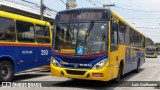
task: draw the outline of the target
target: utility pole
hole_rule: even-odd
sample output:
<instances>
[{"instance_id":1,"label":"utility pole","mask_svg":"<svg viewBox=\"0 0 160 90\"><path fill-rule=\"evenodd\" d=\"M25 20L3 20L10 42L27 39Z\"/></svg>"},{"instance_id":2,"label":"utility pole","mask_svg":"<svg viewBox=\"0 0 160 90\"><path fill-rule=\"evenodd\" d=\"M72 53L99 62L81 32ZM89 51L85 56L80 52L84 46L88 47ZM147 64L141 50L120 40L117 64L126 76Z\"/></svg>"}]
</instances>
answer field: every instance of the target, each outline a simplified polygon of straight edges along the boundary
<instances>
[{"instance_id":1,"label":"utility pole","mask_svg":"<svg viewBox=\"0 0 160 90\"><path fill-rule=\"evenodd\" d=\"M70 9L68 0L66 0L66 9Z\"/></svg>"},{"instance_id":2,"label":"utility pole","mask_svg":"<svg viewBox=\"0 0 160 90\"><path fill-rule=\"evenodd\" d=\"M67 4L66 2L66 9L70 9L68 2Z\"/></svg>"},{"instance_id":3,"label":"utility pole","mask_svg":"<svg viewBox=\"0 0 160 90\"><path fill-rule=\"evenodd\" d=\"M45 2L42 0L41 0L40 5L40 11L41 17L40 17L42 21L44 19L43 15L44 13L45 7L43 3Z\"/></svg>"},{"instance_id":4,"label":"utility pole","mask_svg":"<svg viewBox=\"0 0 160 90\"><path fill-rule=\"evenodd\" d=\"M66 9L69 9L69 7L70 6L66 5Z\"/></svg>"},{"instance_id":5,"label":"utility pole","mask_svg":"<svg viewBox=\"0 0 160 90\"><path fill-rule=\"evenodd\" d=\"M66 9L70 9L69 5L69 1L67 0L66 1L66 3L62 0L61 1L64 5L65 3Z\"/></svg>"}]
</instances>

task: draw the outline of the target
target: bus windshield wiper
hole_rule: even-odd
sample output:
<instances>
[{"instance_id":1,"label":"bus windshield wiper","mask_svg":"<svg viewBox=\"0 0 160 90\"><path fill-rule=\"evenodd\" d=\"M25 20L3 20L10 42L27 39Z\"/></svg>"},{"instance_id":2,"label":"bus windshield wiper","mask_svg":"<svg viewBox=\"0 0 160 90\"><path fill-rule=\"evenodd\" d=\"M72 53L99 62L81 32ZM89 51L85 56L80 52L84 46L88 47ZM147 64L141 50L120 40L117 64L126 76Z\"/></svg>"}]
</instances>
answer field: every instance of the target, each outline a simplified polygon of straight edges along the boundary
<instances>
[{"instance_id":1,"label":"bus windshield wiper","mask_svg":"<svg viewBox=\"0 0 160 90\"><path fill-rule=\"evenodd\" d=\"M86 33L85 40L85 44L87 39L90 35L90 33L93 28L95 21L91 20L93 21L91 21Z\"/></svg>"},{"instance_id":2,"label":"bus windshield wiper","mask_svg":"<svg viewBox=\"0 0 160 90\"><path fill-rule=\"evenodd\" d=\"M68 32L69 31L71 31L71 28L70 24L67 23Z\"/></svg>"},{"instance_id":3,"label":"bus windshield wiper","mask_svg":"<svg viewBox=\"0 0 160 90\"><path fill-rule=\"evenodd\" d=\"M73 34L73 37L71 37L71 40L74 40L74 30L70 27L72 26L68 23L67 22L67 26L69 34ZM73 30L73 32L71 31Z\"/></svg>"},{"instance_id":4,"label":"bus windshield wiper","mask_svg":"<svg viewBox=\"0 0 160 90\"><path fill-rule=\"evenodd\" d=\"M72 30L70 25L71 24L67 23L68 32L71 33Z\"/></svg>"}]
</instances>

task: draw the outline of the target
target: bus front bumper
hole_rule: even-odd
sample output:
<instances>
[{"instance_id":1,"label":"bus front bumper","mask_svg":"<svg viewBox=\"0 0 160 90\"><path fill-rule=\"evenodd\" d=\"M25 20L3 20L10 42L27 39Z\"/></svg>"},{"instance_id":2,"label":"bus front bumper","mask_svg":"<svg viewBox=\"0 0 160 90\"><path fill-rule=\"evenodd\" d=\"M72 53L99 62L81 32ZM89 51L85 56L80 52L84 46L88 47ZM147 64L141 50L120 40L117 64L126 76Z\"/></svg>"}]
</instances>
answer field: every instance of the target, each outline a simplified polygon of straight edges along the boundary
<instances>
[{"instance_id":1,"label":"bus front bumper","mask_svg":"<svg viewBox=\"0 0 160 90\"><path fill-rule=\"evenodd\" d=\"M50 64L51 71L51 75L54 76L66 77L70 78L81 79L92 80L107 81L109 80L109 77L107 72L110 72L107 70L112 70L108 68L110 67L105 67L99 70L91 70L77 69L63 68L56 67L52 64Z\"/></svg>"},{"instance_id":2,"label":"bus front bumper","mask_svg":"<svg viewBox=\"0 0 160 90\"><path fill-rule=\"evenodd\" d=\"M146 55L146 58L157 58L157 55Z\"/></svg>"}]
</instances>

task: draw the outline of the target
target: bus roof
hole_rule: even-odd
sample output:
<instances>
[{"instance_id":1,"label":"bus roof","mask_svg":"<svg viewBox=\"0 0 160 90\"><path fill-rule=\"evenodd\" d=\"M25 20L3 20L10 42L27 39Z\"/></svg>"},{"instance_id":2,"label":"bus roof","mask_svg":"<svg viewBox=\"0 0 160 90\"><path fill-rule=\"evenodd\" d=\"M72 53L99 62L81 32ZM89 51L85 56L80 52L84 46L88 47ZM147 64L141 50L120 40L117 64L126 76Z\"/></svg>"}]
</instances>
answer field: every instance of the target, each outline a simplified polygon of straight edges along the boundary
<instances>
[{"instance_id":1,"label":"bus roof","mask_svg":"<svg viewBox=\"0 0 160 90\"><path fill-rule=\"evenodd\" d=\"M122 22L127 25L131 28L133 29L142 35L145 36L142 32L141 32L132 25L130 24L125 20L118 14L114 11L112 10L111 9L111 13L118 19Z\"/></svg>"},{"instance_id":2,"label":"bus roof","mask_svg":"<svg viewBox=\"0 0 160 90\"><path fill-rule=\"evenodd\" d=\"M46 21L44 21L37 19L32 18L20 15L7 12L3 11L0 11L0 17L9 18L11 19L23 21L32 23L37 24L43 25L50 26L50 23Z\"/></svg>"},{"instance_id":3,"label":"bus roof","mask_svg":"<svg viewBox=\"0 0 160 90\"><path fill-rule=\"evenodd\" d=\"M98 10L107 10L107 11L118 19L125 24L129 26L129 27L133 29L142 35L145 36L144 34L137 29L132 25L130 24L119 15L114 11L109 8L75 8L77 9L72 9L60 11L56 14L69 11L80 10L93 10L91 9Z\"/></svg>"},{"instance_id":4,"label":"bus roof","mask_svg":"<svg viewBox=\"0 0 160 90\"><path fill-rule=\"evenodd\" d=\"M101 8L78 8L74 9L71 9L59 11L58 13L69 11L80 10L93 10L91 9L98 10L109 10L111 9Z\"/></svg>"}]
</instances>

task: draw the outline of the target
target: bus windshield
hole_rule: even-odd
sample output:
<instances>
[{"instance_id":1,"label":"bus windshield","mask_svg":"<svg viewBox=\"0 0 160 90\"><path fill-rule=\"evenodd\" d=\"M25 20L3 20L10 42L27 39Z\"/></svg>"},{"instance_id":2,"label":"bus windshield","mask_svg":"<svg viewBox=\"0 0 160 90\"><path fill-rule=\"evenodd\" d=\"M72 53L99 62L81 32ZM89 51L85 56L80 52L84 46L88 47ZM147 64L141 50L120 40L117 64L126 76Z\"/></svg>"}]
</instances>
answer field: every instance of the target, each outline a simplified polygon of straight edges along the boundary
<instances>
[{"instance_id":1,"label":"bus windshield","mask_svg":"<svg viewBox=\"0 0 160 90\"><path fill-rule=\"evenodd\" d=\"M107 22L93 21L89 22L85 22L81 23L83 22L67 23L57 23L55 29L56 27L55 33L53 45L54 45L54 51L60 53L72 54L77 55L82 55L97 54L105 52L107 49L108 26Z\"/></svg>"},{"instance_id":2,"label":"bus windshield","mask_svg":"<svg viewBox=\"0 0 160 90\"><path fill-rule=\"evenodd\" d=\"M146 48L146 54L154 54L156 51L154 48Z\"/></svg>"}]
</instances>

